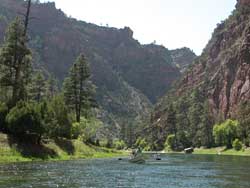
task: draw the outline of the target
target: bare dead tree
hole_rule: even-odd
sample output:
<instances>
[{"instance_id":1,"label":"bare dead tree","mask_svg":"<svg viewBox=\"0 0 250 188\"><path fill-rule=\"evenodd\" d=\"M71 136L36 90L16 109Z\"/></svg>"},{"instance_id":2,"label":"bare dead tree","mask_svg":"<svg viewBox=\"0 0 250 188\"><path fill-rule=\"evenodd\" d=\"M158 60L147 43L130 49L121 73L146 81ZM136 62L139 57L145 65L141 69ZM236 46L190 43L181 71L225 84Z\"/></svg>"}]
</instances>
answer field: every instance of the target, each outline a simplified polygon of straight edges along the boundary
<instances>
[{"instance_id":1,"label":"bare dead tree","mask_svg":"<svg viewBox=\"0 0 250 188\"><path fill-rule=\"evenodd\" d=\"M31 6L31 0L28 0L27 8L25 16L24 27L25 25L24 32L25 37L26 36L28 28L29 23L29 19Z\"/></svg>"}]
</instances>

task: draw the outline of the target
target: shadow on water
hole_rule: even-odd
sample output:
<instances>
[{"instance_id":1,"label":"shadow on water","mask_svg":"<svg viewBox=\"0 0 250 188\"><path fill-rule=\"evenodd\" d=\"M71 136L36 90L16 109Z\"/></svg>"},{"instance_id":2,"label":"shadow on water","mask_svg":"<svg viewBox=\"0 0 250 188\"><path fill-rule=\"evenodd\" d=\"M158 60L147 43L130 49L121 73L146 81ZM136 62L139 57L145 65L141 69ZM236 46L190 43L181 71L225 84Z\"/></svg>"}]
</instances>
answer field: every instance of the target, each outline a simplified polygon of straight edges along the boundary
<instances>
[{"instance_id":1,"label":"shadow on water","mask_svg":"<svg viewBox=\"0 0 250 188\"><path fill-rule=\"evenodd\" d=\"M73 155L75 152L75 148L71 141L63 139L55 139L55 143L63 150L69 155Z\"/></svg>"},{"instance_id":2,"label":"shadow on water","mask_svg":"<svg viewBox=\"0 0 250 188\"><path fill-rule=\"evenodd\" d=\"M20 152L23 157L33 158L37 158L45 160L50 158L54 158L58 156L56 152L54 150L47 147L41 144L36 144L32 143L32 141L29 143L28 144L27 139L23 138L22 139L14 137L15 136L8 136L8 142L11 147L16 149L19 153ZM26 141L24 141L25 139Z\"/></svg>"}]
</instances>

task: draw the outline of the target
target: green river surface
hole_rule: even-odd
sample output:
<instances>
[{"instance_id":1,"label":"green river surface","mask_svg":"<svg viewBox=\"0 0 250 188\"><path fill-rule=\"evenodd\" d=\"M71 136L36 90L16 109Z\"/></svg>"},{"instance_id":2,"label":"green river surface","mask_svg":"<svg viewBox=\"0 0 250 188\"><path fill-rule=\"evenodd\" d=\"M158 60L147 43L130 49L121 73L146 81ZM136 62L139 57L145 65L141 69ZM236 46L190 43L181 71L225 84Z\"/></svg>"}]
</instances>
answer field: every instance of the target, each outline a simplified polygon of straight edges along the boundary
<instances>
[{"instance_id":1,"label":"green river surface","mask_svg":"<svg viewBox=\"0 0 250 188\"><path fill-rule=\"evenodd\" d=\"M37 162L27 163L5 164L0 164L0 188L89 188L166 188L250 188L250 157L225 156L205 155L191 155L169 154L167 155L162 155L162 161L154 161L153 158L149 158L146 163L142 165L129 163L127 159L120 161L117 159L104 159L84 160L53 162Z\"/></svg>"}]
</instances>

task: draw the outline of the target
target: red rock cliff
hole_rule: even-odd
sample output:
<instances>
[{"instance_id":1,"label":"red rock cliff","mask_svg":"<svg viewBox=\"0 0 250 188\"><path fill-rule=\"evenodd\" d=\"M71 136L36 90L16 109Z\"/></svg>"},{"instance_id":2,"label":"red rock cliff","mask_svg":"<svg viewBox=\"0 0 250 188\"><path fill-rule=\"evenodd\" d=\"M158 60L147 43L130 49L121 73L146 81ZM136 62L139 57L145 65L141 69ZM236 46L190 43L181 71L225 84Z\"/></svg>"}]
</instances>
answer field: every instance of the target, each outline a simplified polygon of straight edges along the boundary
<instances>
[{"instance_id":1,"label":"red rock cliff","mask_svg":"<svg viewBox=\"0 0 250 188\"><path fill-rule=\"evenodd\" d=\"M232 15L225 21L218 25L214 32L212 37L202 54L189 69L184 75L182 79L176 84L173 92L160 102L155 112L155 119L160 119L166 116L167 112L166 108L168 103L167 100L170 97L178 99L188 95L198 88L202 91L204 91L204 102L207 101L209 106L209 110L212 116L215 120L219 118L230 118L235 114L240 103L250 100L250 9L246 5L250 5L250 0L239 0L237 5L244 5L236 8Z\"/></svg>"}]
</instances>

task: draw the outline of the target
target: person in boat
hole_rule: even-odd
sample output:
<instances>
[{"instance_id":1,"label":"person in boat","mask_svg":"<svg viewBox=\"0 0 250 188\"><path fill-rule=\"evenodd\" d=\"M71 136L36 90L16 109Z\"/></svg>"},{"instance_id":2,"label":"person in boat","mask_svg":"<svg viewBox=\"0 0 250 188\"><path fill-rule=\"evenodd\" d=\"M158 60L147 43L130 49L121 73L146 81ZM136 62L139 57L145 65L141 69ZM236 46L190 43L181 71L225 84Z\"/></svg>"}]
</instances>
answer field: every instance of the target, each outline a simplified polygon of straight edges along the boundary
<instances>
[{"instance_id":1,"label":"person in boat","mask_svg":"<svg viewBox=\"0 0 250 188\"><path fill-rule=\"evenodd\" d=\"M141 164L144 164L145 162L145 160L142 155L142 150L139 146L137 149L132 150L132 151L131 155L132 154L130 159L129 162Z\"/></svg>"},{"instance_id":2,"label":"person in boat","mask_svg":"<svg viewBox=\"0 0 250 188\"><path fill-rule=\"evenodd\" d=\"M143 152L142 151L142 150L139 146L137 149L133 149L132 152L132 157L134 158Z\"/></svg>"},{"instance_id":3,"label":"person in boat","mask_svg":"<svg viewBox=\"0 0 250 188\"><path fill-rule=\"evenodd\" d=\"M137 151L137 155L142 153L142 151L141 147L138 147Z\"/></svg>"},{"instance_id":4,"label":"person in boat","mask_svg":"<svg viewBox=\"0 0 250 188\"><path fill-rule=\"evenodd\" d=\"M133 158L134 157L136 156L136 149L132 149L132 154L131 152Z\"/></svg>"},{"instance_id":5,"label":"person in boat","mask_svg":"<svg viewBox=\"0 0 250 188\"><path fill-rule=\"evenodd\" d=\"M153 155L154 159L157 160L161 160L160 154L157 153Z\"/></svg>"}]
</instances>

